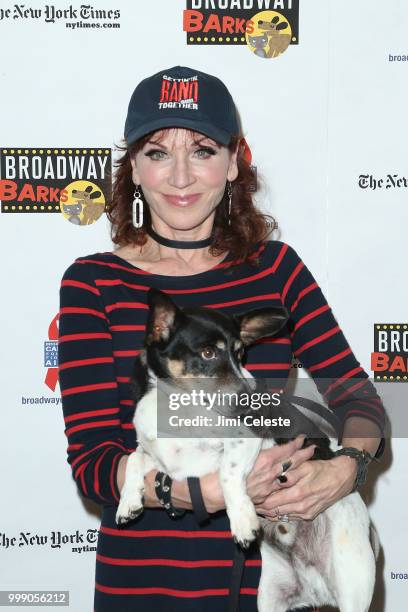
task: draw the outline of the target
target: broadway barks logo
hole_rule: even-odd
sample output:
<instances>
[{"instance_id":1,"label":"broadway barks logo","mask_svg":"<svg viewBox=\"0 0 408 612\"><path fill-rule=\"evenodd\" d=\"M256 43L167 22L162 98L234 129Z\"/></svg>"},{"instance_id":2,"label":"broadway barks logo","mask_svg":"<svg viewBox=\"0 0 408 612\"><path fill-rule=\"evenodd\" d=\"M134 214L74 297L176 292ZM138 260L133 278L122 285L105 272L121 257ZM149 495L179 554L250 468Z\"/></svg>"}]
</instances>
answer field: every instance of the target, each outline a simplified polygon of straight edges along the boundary
<instances>
[{"instance_id":1,"label":"broadway barks logo","mask_svg":"<svg viewBox=\"0 0 408 612\"><path fill-rule=\"evenodd\" d=\"M183 28L187 36L187 44L222 45L247 45L254 54L262 58L274 58L282 54L291 45L299 43L299 0L186 0L186 8L183 13Z\"/></svg>"},{"instance_id":2,"label":"broadway barks logo","mask_svg":"<svg viewBox=\"0 0 408 612\"><path fill-rule=\"evenodd\" d=\"M0 161L0 196L2 213L62 213L67 220L76 225L91 225L104 213L106 201L111 198L111 149L77 149L71 148L61 149L39 148L8 148L1 150Z\"/></svg>"},{"instance_id":3,"label":"broadway barks logo","mask_svg":"<svg viewBox=\"0 0 408 612\"><path fill-rule=\"evenodd\" d=\"M374 373L374 377L376 381L392 382L404 382L408 381L408 324L387 324L374 324L374 350L371 355L371 369Z\"/></svg>"},{"instance_id":4,"label":"broadway barks logo","mask_svg":"<svg viewBox=\"0 0 408 612\"><path fill-rule=\"evenodd\" d=\"M173 108L177 109L178 108L196 110L198 109L198 78L196 75L191 77L183 78L175 78L165 75L164 75L162 79L160 98L158 105L159 109Z\"/></svg>"}]
</instances>

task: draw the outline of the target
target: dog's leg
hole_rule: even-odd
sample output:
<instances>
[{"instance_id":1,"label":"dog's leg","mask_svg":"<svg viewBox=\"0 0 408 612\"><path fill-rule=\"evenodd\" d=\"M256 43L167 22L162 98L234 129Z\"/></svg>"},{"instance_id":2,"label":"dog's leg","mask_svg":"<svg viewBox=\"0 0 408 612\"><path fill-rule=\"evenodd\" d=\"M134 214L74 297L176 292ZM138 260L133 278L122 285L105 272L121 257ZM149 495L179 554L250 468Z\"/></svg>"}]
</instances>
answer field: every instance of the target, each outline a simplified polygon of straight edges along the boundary
<instances>
[{"instance_id":1,"label":"dog's leg","mask_svg":"<svg viewBox=\"0 0 408 612\"><path fill-rule=\"evenodd\" d=\"M143 511L144 476L145 474L145 455L142 447L139 445L135 452L130 454L127 462L125 474L125 479L121 494L120 502L116 514L116 524L122 524L126 523L140 515Z\"/></svg>"},{"instance_id":2,"label":"dog's leg","mask_svg":"<svg viewBox=\"0 0 408 612\"><path fill-rule=\"evenodd\" d=\"M341 612L368 612L371 602L373 594L375 582L375 561L373 552L368 542L363 543L361 541L358 550L354 545L351 547L344 545L342 553L334 555L335 576L337 595L337 602Z\"/></svg>"},{"instance_id":3,"label":"dog's leg","mask_svg":"<svg viewBox=\"0 0 408 612\"><path fill-rule=\"evenodd\" d=\"M375 556L370 542L369 531L370 524L367 509L359 494L354 493L347 496L327 510L331 515L332 531L332 564L335 584L334 589L337 595L337 603L341 612L368 612L374 590L376 569L375 562Z\"/></svg>"},{"instance_id":4,"label":"dog's leg","mask_svg":"<svg viewBox=\"0 0 408 612\"><path fill-rule=\"evenodd\" d=\"M220 468L220 478L225 500L227 513L230 520L230 528L235 540L242 548L247 548L259 533L260 523L253 504L246 491L246 478L252 468L259 453L262 443L261 438L239 439L224 439L224 451Z\"/></svg>"},{"instance_id":5,"label":"dog's leg","mask_svg":"<svg viewBox=\"0 0 408 612\"><path fill-rule=\"evenodd\" d=\"M285 612L288 608L288 600L293 593L296 593L298 586L291 564L285 559L284 555L280 553L269 544L263 541L261 545L262 564L262 568L257 600L258 612Z\"/></svg>"}]
</instances>

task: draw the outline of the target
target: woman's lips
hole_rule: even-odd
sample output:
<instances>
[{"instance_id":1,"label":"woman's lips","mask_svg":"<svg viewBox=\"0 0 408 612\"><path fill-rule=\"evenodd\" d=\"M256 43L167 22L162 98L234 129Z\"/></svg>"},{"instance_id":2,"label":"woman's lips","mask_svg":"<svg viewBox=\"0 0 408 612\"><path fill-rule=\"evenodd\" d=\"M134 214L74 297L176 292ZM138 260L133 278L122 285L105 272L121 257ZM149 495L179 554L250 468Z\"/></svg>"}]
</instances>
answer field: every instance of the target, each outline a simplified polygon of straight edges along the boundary
<instances>
[{"instance_id":1,"label":"woman's lips","mask_svg":"<svg viewBox=\"0 0 408 612\"><path fill-rule=\"evenodd\" d=\"M185 207L193 203L200 197L199 193L195 194L192 194L180 196L173 195L167 194L163 194L165 199L170 203L176 206Z\"/></svg>"}]
</instances>

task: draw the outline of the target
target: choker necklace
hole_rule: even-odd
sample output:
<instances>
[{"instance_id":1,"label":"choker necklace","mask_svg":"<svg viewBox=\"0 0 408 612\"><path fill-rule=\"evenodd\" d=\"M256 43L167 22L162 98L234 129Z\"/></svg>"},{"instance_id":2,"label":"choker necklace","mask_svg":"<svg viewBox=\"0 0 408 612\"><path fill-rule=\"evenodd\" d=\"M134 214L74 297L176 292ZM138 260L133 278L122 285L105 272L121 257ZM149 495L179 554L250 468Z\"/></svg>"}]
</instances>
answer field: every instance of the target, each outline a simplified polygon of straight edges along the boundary
<instances>
[{"instance_id":1,"label":"choker necklace","mask_svg":"<svg viewBox=\"0 0 408 612\"><path fill-rule=\"evenodd\" d=\"M147 231L148 235L161 245L172 248L183 249L190 249L203 248L208 246L212 243L213 235L211 234L208 238L201 240L192 241L174 240L166 238L156 233L152 228L148 228Z\"/></svg>"}]
</instances>

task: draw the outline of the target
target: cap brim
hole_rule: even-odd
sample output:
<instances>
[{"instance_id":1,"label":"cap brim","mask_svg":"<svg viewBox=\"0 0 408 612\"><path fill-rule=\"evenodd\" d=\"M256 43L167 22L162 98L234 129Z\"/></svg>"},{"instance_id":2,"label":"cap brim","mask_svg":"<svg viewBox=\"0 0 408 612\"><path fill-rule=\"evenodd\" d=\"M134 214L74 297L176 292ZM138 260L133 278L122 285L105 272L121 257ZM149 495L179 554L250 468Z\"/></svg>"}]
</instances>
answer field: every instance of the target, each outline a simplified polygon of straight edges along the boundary
<instances>
[{"instance_id":1,"label":"cap brim","mask_svg":"<svg viewBox=\"0 0 408 612\"><path fill-rule=\"evenodd\" d=\"M129 133L125 138L128 145L132 144L142 137L149 133L163 128L180 127L194 130L211 138L220 144L225 146L229 145L231 138L231 134L224 130L204 121L189 119L182 117L173 116L150 121L152 122L145 123L139 127L132 130Z\"/></svg>"}]
</instances>

